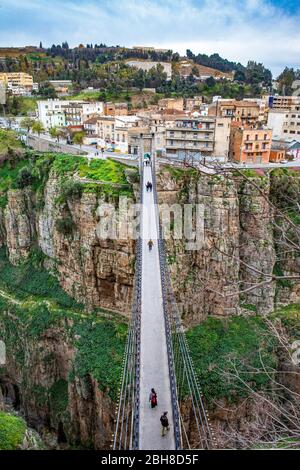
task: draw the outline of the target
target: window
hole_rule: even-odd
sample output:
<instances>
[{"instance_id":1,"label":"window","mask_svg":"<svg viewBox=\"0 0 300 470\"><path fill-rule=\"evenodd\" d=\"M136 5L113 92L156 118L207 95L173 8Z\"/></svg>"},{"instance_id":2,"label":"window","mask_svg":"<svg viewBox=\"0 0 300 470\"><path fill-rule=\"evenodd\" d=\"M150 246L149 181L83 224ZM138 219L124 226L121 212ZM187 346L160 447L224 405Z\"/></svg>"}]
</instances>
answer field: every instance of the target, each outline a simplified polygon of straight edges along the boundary
<instances>
[{"instance_id":1,"label":"window","mask_svg":"<svg viewBox=\"0 0 300 470\"><path fill-rule=\"evenodd\" d=\"M258 139L258 135L256 133L255 138L256 142Z\"/></svg>"}]
</instances>

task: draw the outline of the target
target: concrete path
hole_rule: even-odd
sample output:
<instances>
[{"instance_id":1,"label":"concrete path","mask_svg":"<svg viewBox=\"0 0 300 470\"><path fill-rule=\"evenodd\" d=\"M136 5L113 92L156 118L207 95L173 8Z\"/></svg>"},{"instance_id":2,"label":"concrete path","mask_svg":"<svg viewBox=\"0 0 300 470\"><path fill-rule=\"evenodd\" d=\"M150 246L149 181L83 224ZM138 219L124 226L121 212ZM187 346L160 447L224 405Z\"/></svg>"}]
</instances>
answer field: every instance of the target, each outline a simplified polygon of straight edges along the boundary
<instances>
[{"instance_id":1,"label":"concrete path","mask_svg":"<svg viewBox=\"0 0 300 470\"><path fill-rule=\"evenodd\" d=\"M144 450L175 450L174 432L172 420L172 412L168 362L163 309L159 258L157 241L158 233L154 202L153 193L147 192L144 185L144 199L142 219L142 299L141 326L141 351L140 402L140 440L139 449ZM160 415L167 410L171 429L165 437L161 437ZM158 395L158 405L155 409L151 409L149 398L151 388L155 389ZM152 180L151 167L144 167L144 184ZM154 241L153 251L149 253L148 243L150 238Z\"/></svg>"}]
</instances>

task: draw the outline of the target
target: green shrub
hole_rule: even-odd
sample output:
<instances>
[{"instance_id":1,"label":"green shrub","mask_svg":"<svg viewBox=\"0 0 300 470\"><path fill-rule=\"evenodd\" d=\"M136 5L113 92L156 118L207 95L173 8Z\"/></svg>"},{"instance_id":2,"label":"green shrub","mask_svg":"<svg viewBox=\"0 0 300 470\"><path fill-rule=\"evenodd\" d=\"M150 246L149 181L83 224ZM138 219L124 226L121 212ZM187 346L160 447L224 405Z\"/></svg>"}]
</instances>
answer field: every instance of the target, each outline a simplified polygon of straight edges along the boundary
<instances>
[{"instance_id":1,"label":"green shrub","mask_svg":"<svg viewBox=\"0 0 300 470\"><path fill-rule=\"evenodd\" d=\"M68 236L72 234L75 228L75 225L73 220L71 216L69 215L70 216L66 216L63 218L57 219L55 225L58 232L63 235Z\"/></svg>"},{"instance_id":2,"label":"green shrub","mask_svg":"<svg viewBox=\"0 0 300 470\"><path fill-rule=\"evenodd\" d=\"M34 179L30 168L26 166L19 171L17 178L16 183L17 188L21 189L31 185L33 183Z\"/></svg>"},{"instance_id":3,"label":"green shrub","mask_svg":"<svg viewBox=\"0 0 300 470\"><path fill-rule=\"evenodd\" d=\"M50 405L53 412L56 417L60 417L67 409L68 405L68 382L63 379L59 379L50 387L49 394Z\"/></svg>"},{"instance_id":4,"label":"green shrub","mask_svg":"<svg viewBox=\"0 0 300 470\"><path fill-rule=\"evenodd\" d=\"M15 450L20 448L25 436L26 426L24 420L16 416L0 411L0 450Z\"/></svg>"},{"instance_id":5,"label":"green shrub","mask_svg":"<svg viewBox=\"0 0 300 470\"><path fill-rule=\"evenodd\" d=\"M65 202L69 199L80 199L82 194L83 188L81 183L77 181L71 180L66 180L62 183L60 193L59 202Z\"/></svg>"}]
</instances>

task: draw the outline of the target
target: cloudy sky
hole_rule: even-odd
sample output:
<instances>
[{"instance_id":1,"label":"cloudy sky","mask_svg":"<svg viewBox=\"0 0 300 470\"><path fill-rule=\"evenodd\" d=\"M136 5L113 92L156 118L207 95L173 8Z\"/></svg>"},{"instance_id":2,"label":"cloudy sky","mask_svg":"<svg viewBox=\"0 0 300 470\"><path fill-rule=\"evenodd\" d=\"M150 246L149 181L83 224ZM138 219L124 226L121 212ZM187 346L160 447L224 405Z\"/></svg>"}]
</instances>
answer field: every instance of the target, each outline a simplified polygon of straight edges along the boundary
<instances>
[{"instance_id":1,"label":"cloudy sky","mask_svg":"<svg viewBox=\"0 0 300 470\"><path fill-rule=\"evenodd\" d=\"M216 52L229 59L246 63L249 58L262 62L272 70L276 76L286 65L300 68L300 0L61 0L0 0L0 46L38 45L41 40L44 46L60 43L67 40L70 46L86 43L97 43L104 42L110 45L122 45L126 46L143 45L167 48L183 53L189 48L195 53L201 52L210 54Z\"/></svg>"}]
</instances>

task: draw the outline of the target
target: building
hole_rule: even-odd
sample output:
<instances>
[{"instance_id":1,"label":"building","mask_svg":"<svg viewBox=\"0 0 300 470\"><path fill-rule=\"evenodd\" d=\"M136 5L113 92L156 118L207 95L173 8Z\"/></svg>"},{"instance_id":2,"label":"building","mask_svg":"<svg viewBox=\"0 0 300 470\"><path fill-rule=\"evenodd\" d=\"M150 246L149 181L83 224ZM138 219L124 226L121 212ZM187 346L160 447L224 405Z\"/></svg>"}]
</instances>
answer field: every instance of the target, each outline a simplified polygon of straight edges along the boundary
<instances>
[{"instance_id":1,"label":"building","mask_svg":"<svg viewBox=\"0 0 300 470\"><path fill-rule=\"evenodd\" d=\"M34 87L33 77L27 73L19 72L14 72L8 73L3 71L0 75L0 81L4 83L8 91L15 95L30 95Z\"/></svg>"},{"instance_id":2,"label":"building","mask_svg":"<svg viewBox=\"0 0 300 470\"><path fill-rule=\"evenodd\" d=\"M128 104L126 103L119 103L107 102L105 103L104 104L104 115L107 116L114 116L118 115L119 116L123 115L124 116L128 115Z\"/></svg>"},{"instance_id":3,"label":"building","mask_svg":"<svg viewBox=\"0 0 300 470\"><path fill-rule=\"evenodd\" d=\"M296 139L300 140L300 101L299 104L293 104L290 110L285 110L273 109L269 111L268 118L268 126L272 128L274 136L282 138L289 138Z\"/></svg>"},{"instance_id":4,"label":"building","mask_svg":"<svg viewBox=\"0 0 300 470\"><path fill-rule=\"evenodd\" d=\"M143 60L130 60L126 61L127 66L135 67L142 70L147 72L153 68L154 66L155 68L159 65L162 66L163 70L166 74L167 76L167 80L171 80L172 78L172 64L169 62L159 62Z\"/></svg>"},{"instance_id":5,"label":"building","mask_svg":"<svg viewBox=\"0 0 300 470\"><path fill-rule=\"evenodd\" d=\"M67 102L56 99L52 100L48 100L41 100L37 102L38 108L38 118L43 125L45 129L49 129L53 127L66 127L66 120L64 111L63 106Z\"/></svg>"},{"instance_id":6,"label":"building","mask_svg":"<svg viewBox=\"0 0 300 470\"><path fill-rule=\"evenodd\" d=\"M202 157L219 159L222 161L227 161L229 149L230 125L230 120L223 118L201 116L197 118L184 118L176 119L174 124L166 129L166 153L168 157L172 157L180 159L184 159L191 156L199 159Z\"/></svg>"},{"instance_id":7,"label":"building","mask_svg":"<svg viewBox=\"0 0 300 470\"><path fill-rule=\"evenodd\" d=\"M208 109L208 116L229 117L234 121L238 122L242 125L253 125L257 124L262 121L262 113L260 104L256 101L223 99L218 99L211 104Z\"/></svg>"},{"instance_id":8,"label":"building","mask_svg":"<svg viewBox=\"0 0 300 470\"><path fill-rule=\"evenodd\" d=\"M93 116L95 117L90 117L89 119L85 120L83 124L83 128L86 134L86 137L95 139L97 136L97 122L99 117L97 116Z\"/></svg>"},{"instance_id":9,"label":"building","mask_svg":"<svg viewBox=\"0 0 300 470\"><path fill-rule=\"evenodd\" d=\"M182 98L163 98L158 101L158 106L159 110L175 110L180 111L182 112L184 108L184 99Z\"/></svg>"},{"instance_id":10,"label":"building","mask_svg":"<svg viewBox=\"0 0 300 470\"><path fill-rule=\"evenodd\" d=\"M272 130L267 128L256 128L249 126L242 126L238 123L233 123L231 127L230 142L230 158L234 161L241 163L268 163L270 159L270 155L272 139Z\"/></svg>"},{"instance_id":11,"label":"building","mask_svg":"<svg viewBox=\"0 0 300 470\"><path fill-rule=\"evenodd\" d=\"M286 159L286 155L287 151L286 147L284 144L280 144L276 142L272 142L271 146L270 155L270 162L275 163L277 163Z\"/></svg>"},{"instance_id":12,"label":"building","mask_svg":"<svg viewBox=\"0 0 300 470\"><path fill-rule=\"evenodd\" d=\"M82 126L84 122L95 115L101 115L103 112L103 102L95 102L73 101L54 99L55 100L48 99L50 100L42 100L38 101L38 117L45 129L49 129L52 127L77 126Z\"/></svg>"},{"instance_id":13,"label":"building","mask_svg":"<svg viewBox=\"0 0 300 470\"><path fill-rule=\"evenodd\" d=\"M129 129L128 132L128 152L131 154L136 155L140 152L145 153L151 153L154 149L155 143L154 139L154 135L151 131L151 128L147 126L137 126Z\"/></svg>"},{"instance_id":14,"label":"building","mask_svg":"<svg viewBox=\"0 0 300 470\"><path fill-rule=\"evenodd\" d=\"M49 82L54 88L57 94L63 96L63 95L67 95L69 92L69 90L72 86L72 81L70 80L49 80Z\"/></svg>"},{"instance_id":15,"label":"building","mask_svg":"<svg viewBox=\"0 0 300 470\"><path fill-rule=\"evenodd\" d=\"M288 146L288 154L295 160L300 160L300 141L296 141L298 142L294 142Z\"/></svg>"},{"instance_id":16,"label":"building","mask_svg":"<svg viewBox=\"0 0 300 470\"><path fill-rule=\"evenodd\" d=\"M65 114L66 126L78 126L83 125L84 121L92 117L96 114L103 114L103 102L91 102L71 101L67 101L65 105L61 106Z\"/></svg>"},{"instance_id":17,"label":"building","mask_svg":"<svg viewBox=\"0 0 300 470\"><path fill-rule=\"evenodd\" d=\"M105 148L112 148L119 151L123 153L128 153L128 132L132 127L136 127L139 119L135 116L101 116L103 117L98 117L96 125L96 134L98 139L99 145Z\"/></svg>"},{"instance_id":18,"label":"building","mask_svg":"<svg viewBox=\"0 0 300 470\"><path fill-rule=\"evenodd\" d=\"M196 96L192 98L186 98L185 101L184 105L184 109L191 112L194 111L199 111L202 106L204 103L204 98L201 96Z\"/></svg>"},{"instance_id":19,"label":"building","mask_svg":"<svg viewBox=\"0 0 300 470\"><path fill-rule=\"evenodd\" d=\"M282 110L291 111L294 106L300 105L300 96L284 96L274 95L276 96L265 95L263 98L269 108L273 110Z\"/></svg>"}]
</instances>

